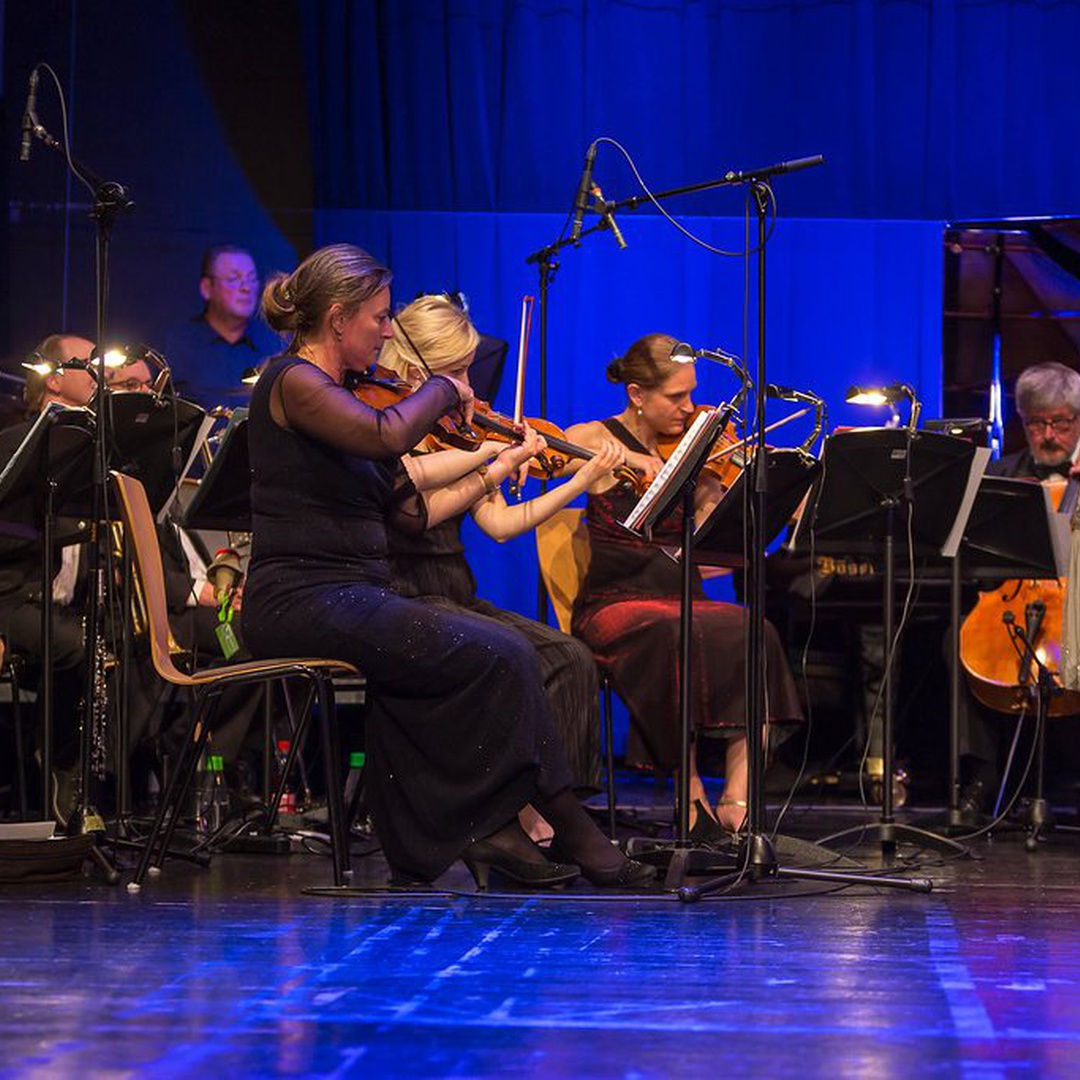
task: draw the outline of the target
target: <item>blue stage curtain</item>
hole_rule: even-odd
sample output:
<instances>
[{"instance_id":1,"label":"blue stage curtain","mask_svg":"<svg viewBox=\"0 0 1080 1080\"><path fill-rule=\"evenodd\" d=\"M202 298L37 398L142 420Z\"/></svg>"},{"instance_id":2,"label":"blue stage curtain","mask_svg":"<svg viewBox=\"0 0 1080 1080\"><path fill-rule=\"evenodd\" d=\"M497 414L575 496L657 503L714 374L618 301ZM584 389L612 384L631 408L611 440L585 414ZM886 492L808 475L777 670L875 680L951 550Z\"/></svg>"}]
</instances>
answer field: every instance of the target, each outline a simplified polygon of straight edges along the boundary
<instances>
[{"instance_id":1,"label":"blue stage curtain","mask_svg":"<svg viewBox=\"0 0 1080 1080\"><path fill-rule=\"evenodd\" d=\"M304 10L319 206L462 211L554 211L570 204L585 147L599 133L621 138L658 187L706 179L728 169L823 152L829 167L804 177L791 194L787 212L799 216L935 219L1075 210L1080 141L1067 135L1080 108L1075 52L1080 36L1080 3L1048 0L776 0L501 0L370 0L366 3L308 2ZM624 193L630 182L624 166L603 152L599 174Z\"/></svg>"}]
</instances>

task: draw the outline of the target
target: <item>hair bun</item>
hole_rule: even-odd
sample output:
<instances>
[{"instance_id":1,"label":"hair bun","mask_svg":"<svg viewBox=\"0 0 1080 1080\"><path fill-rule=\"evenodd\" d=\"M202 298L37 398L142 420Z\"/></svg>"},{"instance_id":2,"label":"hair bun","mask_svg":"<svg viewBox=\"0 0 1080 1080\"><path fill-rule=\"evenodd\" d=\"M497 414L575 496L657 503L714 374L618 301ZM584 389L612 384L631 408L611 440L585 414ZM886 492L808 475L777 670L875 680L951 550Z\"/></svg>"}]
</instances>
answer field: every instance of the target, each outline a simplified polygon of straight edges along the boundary
<instances>
[{"instance_id":1,"label":"hair bun","mask_svg":"<svg viewBox=\"0 0 1080 1080\"><path fill-rule=\"evenodd\" d=\"M624 357L620 356L612 360L606 367L606 376L608 380L614 383L618 383L622 382L623 363Z\"/></svg>"},{"instance_id":2,"label":"hair bun","mask_svg":"<svg viewBox=\"0 0 1080 1080\"><path fill-rule=\"evenodd\" d=\"M264 289L261 306L263 315L270 328L280 333L294 331L297 327L297 312L295 296L288 277L282 273L278 273L269 279Z\"/></svg>"}]
</instances>

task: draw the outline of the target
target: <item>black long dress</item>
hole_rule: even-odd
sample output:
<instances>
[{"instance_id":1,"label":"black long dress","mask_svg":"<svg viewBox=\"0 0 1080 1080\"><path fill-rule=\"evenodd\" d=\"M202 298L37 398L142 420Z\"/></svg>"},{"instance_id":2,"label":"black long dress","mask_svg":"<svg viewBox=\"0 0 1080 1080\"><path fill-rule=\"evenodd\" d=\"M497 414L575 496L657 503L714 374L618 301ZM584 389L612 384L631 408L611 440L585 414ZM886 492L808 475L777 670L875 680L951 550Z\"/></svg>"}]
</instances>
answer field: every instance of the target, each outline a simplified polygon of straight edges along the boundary
<instances>
[{"instance_id":1,"label":"black long dress","mask_svg":"<svg viewBox=\"0 0 1080 1080\"><path fill-rule=\"evenodd\" d=\"M681 568L660 549L681 545L682 514L678 509L654 530L652 544L639 539L619 525L638 500L634 493L618 487L587 499L587 517L592 559L573 611L573 629L610 668L614 687L632 712L626 755L627 762L671 770L679 763L678 666ZM695 730L709 730L728 737L745 732L745 611L740 606L706 600L699 575L694 582L692 657L691 717ZM770 720L793 720L801 717L800 704L781 641L773 626L766 622L765 649L767 707ZM648 452L621 423L611 418L603 422L613 436L638 454Z\"/></svg>"},{"instance_id":2,"label":"black long dress","mask_svg":"<svg viewBox=\"0 0 1080 1080\"><path fill-rule=\"evenodd\" d=\"M462 514L416 536L394 528L389 529L390 557L394 586L399 593L451 610L465 611L495 621L521 634L537 652L545 690L553 719L572 772L575 789L597 788L600 781L599 742L599 696L597 670L591 651L585 643L550 626L512 611L502 609L477 596L475 579L467 560L461 536Z\"/></svg>"},{"instance_id":3,"label":"black long dress","mask_svg":"<svg viewBox=\"0 0 1080 1080\"><path fill-rule=\"evenodd\" d=\"M368 789L374 822L388 862L399 871L430 880L447 868L468 844L504 826L537 792L553 796L572 780L551 721L535 653L519 635L488 620L403 598L392 591L387 557L387 520L423 527L422 503L413 493L398 459L457 401L452 383L437 376L397 407L373 411L315 367L296 357L283 357L261 376L252 398L249 431L252 478L253 549L244 605L244 628L249 648L256 657L313 655L352 662L368 677L372 701L367 713ZM290 426L280 427L271 412L271 401Z\"/></svg>"}]
</instances>

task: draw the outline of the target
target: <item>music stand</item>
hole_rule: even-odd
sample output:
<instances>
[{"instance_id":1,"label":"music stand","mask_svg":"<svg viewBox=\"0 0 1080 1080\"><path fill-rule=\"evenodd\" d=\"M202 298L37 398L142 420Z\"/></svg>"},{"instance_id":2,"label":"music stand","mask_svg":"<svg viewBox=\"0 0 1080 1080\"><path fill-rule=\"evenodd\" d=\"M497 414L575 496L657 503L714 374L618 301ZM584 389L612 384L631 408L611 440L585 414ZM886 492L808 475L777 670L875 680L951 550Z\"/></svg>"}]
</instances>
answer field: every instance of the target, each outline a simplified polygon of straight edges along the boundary
<instances>
[{"instance_id":1,"label":"music stand","mask_svg":"<svg viewBox=\"0 0 1080 1080\"><path fill-rule=\"evenodd\" d=\"M110 469L137 478L145 488L152 511L157 514L173 495L177 486L176 479L190 462L198 445L200 432L206 415L204 408L179 398L162 398L143 392L117 392L106 395L106 405L110 412L107 428Z\"/></svg>"},{"instance_id":2,"label":"music stand","mask_svg":"<svg viewBox=\"0 0 1080 1080\"><path fill-rule=\"evenodd\" d=\"M697 478L715 442L734 410L732 404L725 404L696 418L664 466L622 524L627 530L644 539L650 538L653 526L671 514L678 505L682 507L682 553L689 554L681 562L679 653L679 710L680 746L677 800L676 834L672 841L632 841L627 850L631 855L660 854L669 857L665 887L674 891L682 886L688 873L713 868L716 858L714 852L701 853L694 849L689 838L689 808L692 723L690 713L690 688L692 681L692 641L695 510L694 504Z\"/></svg>"},{"instance_id":3,"label":"music stand","mask_svg":"<svg viewBox=\"0 0 1080 1080\"><path fill-rule=\"evenodd\" d=\"M0 533L22 546L27 541L41 542L41 686L39 710L43 780L43 819L51 818L49 793L52 767L53 703L53 632L52 607L53 549L61 541L71 542L86 528L80 523L58 524L62 514L67 518L85 516L90 499L94 422L93 414L85 408L68 408L52 403L38 416L0 475Z\"/></svg>"},{"instance_id":4,"label":"music stand","mask_svg":"<svg viewBox=\"0 0 1080 1080\"><path fill-rule=\"evenodd\" d=\"M768 448L766 452L766 468L769 499L763 532L768 543L775 539L788 524L821 469L821 463L806 451L793 448ZM694 561L700 565L738 567L744 563L745 531L743 509L747 492L748 476L744 469L722 499L697 526L694 536Z\"/></svg>"},{"instance_id":5,"label":"music stand","mask_svg":"<svg viewBox=\"0 0 1080 1080\"><path fill-rule=\"evenodd\" d=\"M234 410L215 454L189 503L178 516L185 528L239 532L251 531L250 472L247 424L248 411L245 407Z\"/></svg>"},{"instance_id":6,"label":"music stand","mask_svg":"<svg viewBox=\"0 0 1080 1080\"><path fill-rule=\"evenodd\" d=\"M822 476L792 542L797 551L809 552L807 533L813 532L813 552L824 554L881 554L884 570L882 623L886 649L882 688L882 731L883 775L881 816L875 825L861 825L822 839L824 845L849 835L878 832L883 853L893 853L898 835L966 855L964 847L934 833L895 821L892 784L894 763L892 669L897 647L894 628L895 556L898 542L910 558L954 555L974 497L975 485L986 459L967 441L942 434L906 429L860 429L834 434L825 443ZM897 511L905 509L903 514L898 527Z\"/></svg>"},{"instance_id":7,"label":"music stand","mask_svg":"<svg viewBox=\"0 0 1080 1080\"><path fill-rule=\"evenodd\" d=\"M135 477L143 483L152 510L157 515L172 500L178 487L177 477L185 463L189 466L212 423L200 406L173 396L164 398L154 394L121 391L106 393L104 400L108 415L106 428L109 469ZM122 823L130 811L130 792L128 780L130 689L132 588L133 584L128 539L125 535L123 555L122 609L118 698L121 704L116 743L117 811ZM108 508L106 515L111 521L117 516Z\"/></svg>"}]
</instances>

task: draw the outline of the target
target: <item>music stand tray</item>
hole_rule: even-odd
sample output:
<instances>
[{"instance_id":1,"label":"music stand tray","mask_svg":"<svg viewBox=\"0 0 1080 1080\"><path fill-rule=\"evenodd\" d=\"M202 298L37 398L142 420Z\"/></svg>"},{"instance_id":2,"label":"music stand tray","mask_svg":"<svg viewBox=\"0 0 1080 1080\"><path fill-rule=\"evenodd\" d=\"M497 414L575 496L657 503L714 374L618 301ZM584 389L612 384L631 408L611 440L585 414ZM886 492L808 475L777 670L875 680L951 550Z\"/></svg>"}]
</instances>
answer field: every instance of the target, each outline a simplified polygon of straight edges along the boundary
<instances>
[{"instance_id":1,"label":"music stand tray","mask_svg":"<svg viewBox=\"0 0 1080 1080\"><path fill-rule=\"evenodd\" d=\"M247 409L235 409L216 452L195 493L181 515L182 524L188 529L246 532L251 530L250 479L250 462L248 446Z\"/></svg>"},{"instance_id":2,"label":"music stand tray","mask_svg":"<svg viewBox=\"0 0 1080 1080\"><path fill-rule=\"evenodd\" d=\"M151 508L156 515L175 493L177 476L190 459L206 414L200 406L178 398L163 400L154 395L138 392L118 392L107 395L110 469L138 478L146 489Z\"/></svg>"},{"instance_id":3,"label":"music stand tray","mask_svg":"<svg viewBox=\"0 0 1080 1080\"><path fill-rule=\"evenodd\" d=\"M1059 579L1068 576L1069 526L1068 517L1057 513L1052 504L1049 490L1043 485L1030 480L993 476L983 476L965 529L961 548L962 576L965 580L979 581L1021 578L1034 580Z\"/></svg>"},{"instance_id":4,"label":"music stand tray","mask_svg":"<svg viewBox=\"0 0 1080 1080\"><path fill-rule=\"evenodd\" d=\"M791 544L801 554L810 553L809 532L814 532L813 549L818 553L879 554L886 534L888 507L907 504L911 512L911 530L915 556L941 555L955 527L971 480L977 449L966 440L933 432L874 428L840 432L827 438L822 458L822 472ZM906 519L894 539L906 549L908 528Z\"/></svg>"},{"instance_id":5,"label":"music stand tray","mask_svg":"<svg viewBox=\"0 0 1080 1080\"><path fill-rule=\"evenodd\" d=\"M744 564L745 513L748 473L744 469L720 501L697 526L694 536L693 558L696 564L737 567ZM787 526L821 469L821 463L807 452L793 448L769 448L766 452L766 469L768 490L767 519L763 533L766 543L771 543Z\"/></svg>"},{"instance_id":6,"label":"music stand tray","mask_svg":"<svg viewBox=\"0 0 1080 1080\"><path fill-rule=\"evenodd\" d=\"M92 411L79 407L69 408L54 403L49 405L36 419L0 475L0 532L13 537L36 541L41 535L49 491L50 480L54 491L52 511L54 516L85 517L90 502L92 449L95 420Z\"/></svg>"}]
</instances>

